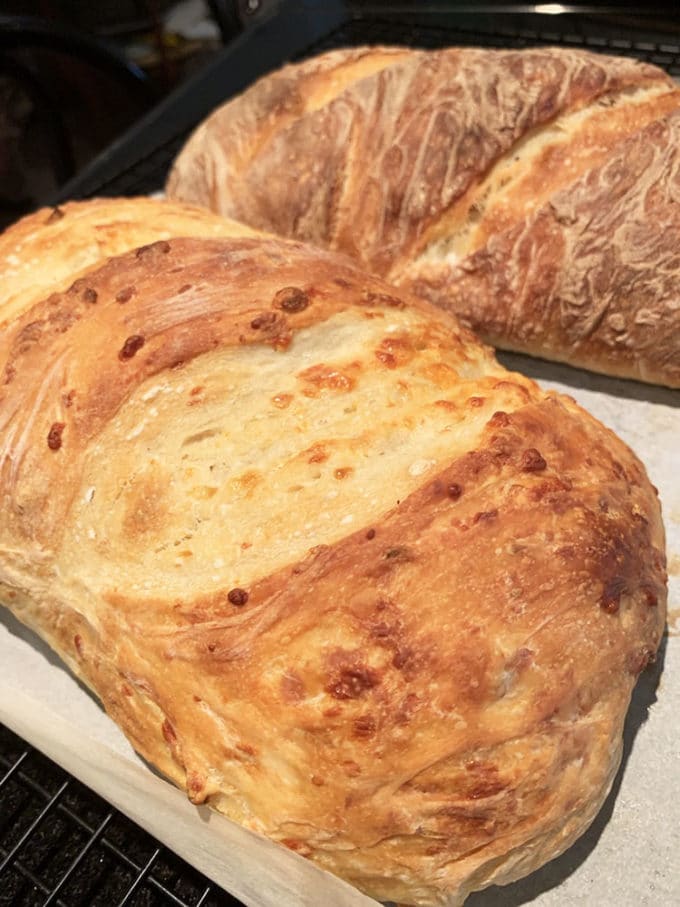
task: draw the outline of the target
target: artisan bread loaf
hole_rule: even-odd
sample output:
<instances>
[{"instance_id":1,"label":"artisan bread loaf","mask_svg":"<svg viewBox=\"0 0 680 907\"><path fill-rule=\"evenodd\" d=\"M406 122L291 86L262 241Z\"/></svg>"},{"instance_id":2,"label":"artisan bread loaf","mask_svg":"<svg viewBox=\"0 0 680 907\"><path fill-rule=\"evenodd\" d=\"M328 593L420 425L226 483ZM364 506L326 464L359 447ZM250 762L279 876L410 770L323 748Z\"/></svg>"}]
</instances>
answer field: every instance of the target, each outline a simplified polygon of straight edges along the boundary
<instances>
[{"instance_id":1,"label":"artisan bread loaf","mask_svg":"<svg viewBox=\"0 0 680 907\"><path fill-rule=\"evenodd\" d=\"M0 234L0 329L52 292L66 289L92 269L109 258L152 242L178 236L228 237L258 235L257 231L212 214L204 208L143 197L109 199L101 198L83 202L69 202L54 208L45 208L23 218Z\"/></svg>"},{"instance_id":2,"label":"artisan bread loaf","mask_svg":"<svg viewBox=\"0 0 680 907\"><path fill-rule=\"evenodd\" d=\"M65 291L37 304L0 337L0 600L47 641L99 698L139 752L190 795L339 875L377 898L417 905L459 905L470 891L516 879L560 853L589 825L607 794L621 757L623 721L637 676L659 646L665 615L664 539L659 504L641 464L620 440L571 401L506 370L449 315L359 270L345 257L277 240L184 238L161 241L118 257L89 273L79 292Z\"/></svg>"},{"instance_id":3,"label":"artisan bread loaf","mask_svg":"<svg viewBox=\"0 0 680 907\"><path fill-rule=\"evenodd\" d=\"M349 253L366 267L452 311L488 341L500 347L564 361L598 371L678 387L680 375L680 91L662 70L635 61L560 48L511 51L452 49L431 52L384 48L363 48L332 53L273 73L215 112L195 132L176 161L166 186L169 197L199 203L250 225Z\"/></svg>"}]
</instances>

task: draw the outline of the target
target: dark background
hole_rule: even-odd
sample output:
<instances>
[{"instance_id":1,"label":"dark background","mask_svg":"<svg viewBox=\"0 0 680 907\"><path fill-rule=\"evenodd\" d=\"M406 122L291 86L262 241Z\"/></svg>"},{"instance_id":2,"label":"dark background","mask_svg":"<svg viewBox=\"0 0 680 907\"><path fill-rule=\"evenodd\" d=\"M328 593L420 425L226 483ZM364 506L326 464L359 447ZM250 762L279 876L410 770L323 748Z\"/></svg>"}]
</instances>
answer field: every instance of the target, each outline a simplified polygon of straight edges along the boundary
<instances>
[{"instance_id":1,"label":"dark background","mask_svg":"<svg viewBox=\"0 0 680 907\"><path fill-rule=\"evenodd\" d=\"M6 0L0 4L0 229L47 198L165 95L199 69L242 27L237 4L205 3L205 24L202 37L179 35L164 23L177 0Z\"/></svg>"}]
</instances>

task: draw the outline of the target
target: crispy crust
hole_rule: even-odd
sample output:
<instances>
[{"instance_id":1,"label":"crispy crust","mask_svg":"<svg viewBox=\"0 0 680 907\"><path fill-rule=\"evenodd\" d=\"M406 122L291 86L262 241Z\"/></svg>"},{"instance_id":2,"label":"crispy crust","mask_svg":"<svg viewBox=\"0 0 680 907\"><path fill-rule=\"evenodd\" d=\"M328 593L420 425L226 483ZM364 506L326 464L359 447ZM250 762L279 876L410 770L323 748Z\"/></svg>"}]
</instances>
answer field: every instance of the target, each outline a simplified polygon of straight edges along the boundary
<instances>
[{"instance_id":1,"label":"crispy crust","mask_svg":"<svg viewBox=\"0 0 680 907\"><path fill-rule=\"evenodd\" d=\"M36 303L53 292L65 290L76 280L109 258L154 241L180 236L228 237L258 235L258 231L215 215L194 205L162 201L144 197L110 199L102 198L84 202L69 202L54 208L43 208L15 223L0 235L0 270L3 276L0 291L0 330Z\"/></svg>"},{"instance_id":2,"label":"crispy crust","mask_svg":"<svg viewBox=\"0 0 680 907\"><path fill-rule=\"evenodd\" d=\"M375 73L347 70L324 57L276 72L218 110L196 131L175 163L166 187L171 197L198 202L253 226L346 252L373 271L426 294L431 301L453 310L492 343L626 377L679 387L677 258L668 247L678 233L676 137L680 92L661 70L634 61L569 50L488 51L471 49L403 53L390 64L384 48L376 49ZM541 222L554 211L560 241L544 236ZM578 318L563 317L564 306L579 306ZM338 68L330 87L318 74ZM355 51L367 69L371 50ZM629 230L622 229L621 215L633 218ZM559 295L556 284L563 286L569 299Z\"/></svg>"},{"instance_id":3,"label":"crispy crust","mask_svg":"<svg viewBox=\"0 0 680 907\"><path fill-rule=\"evenodd\" d=\"M425 905L460 903L469 891L514 879L560 853L592 820L608 789L620 759L622 726L634 680L658 647L665 616L664 540L658 502L641 465L622 442L573 403L503 369L452 318L360 271L342 257L279 241L178 239L127 254L88 274L86 283L37 305L0 339L5 376L0 395L0 597L19 617L38 631L94 691L143 756L202 802L294 849L378 898ZM331 517L307 540L301 532L326 510Z\"/></svg>"}]
</instances>

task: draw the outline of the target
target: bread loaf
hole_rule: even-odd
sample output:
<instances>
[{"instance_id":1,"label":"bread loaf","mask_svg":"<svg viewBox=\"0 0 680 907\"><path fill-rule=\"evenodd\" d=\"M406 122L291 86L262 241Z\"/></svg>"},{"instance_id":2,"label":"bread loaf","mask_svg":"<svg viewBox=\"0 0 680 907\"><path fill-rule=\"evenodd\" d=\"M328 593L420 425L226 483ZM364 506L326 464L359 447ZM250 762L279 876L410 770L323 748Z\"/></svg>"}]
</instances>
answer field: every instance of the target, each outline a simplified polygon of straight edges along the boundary
<instances>
[{"instance_id":1,"label":"bread loaf","mask_svg":"<svg viewBox=\"0 0 680 907\"><path fill-rule=\"evenodd\" d=\"M53 292L66 289L89 271L109 258L146 244L176 236L230 237L259 235L257 231L212 214L204 208L143 197L135 198L99 199L83 202L70 202L51 209L43 209L23 218L0 234L0 330L32 306Z\"/></svg>"},{"instance_id":2,"label":"bread loaf","mask_svg":"<svg viewBox=\"0 0 680 907\"><path fill-rule=\"evenodd\" d=\"M489 342L500 347L567 362L606 373L680 388L680 91L660 69L631 60L555 48L518 51L455 49L427 52L383 47L333 52L274 73L216 111L195 132L176 161L166 186L169 197L199 203L250 225L348 253L368 268L452 311Z\"/></svg>"},{"instance_id":3,"label":"bread loaf","mask_svg":"<svg viewBox=\"0 0 680 907\"><path fill-rule=\"evenodd\" d=\"M624 444L574 403L506 370L447 314L362 272L343 257L278 240L181 238L162 241L123 255L88 273L82 285L36 304L0 336L0 600L45 639L99 698L139 752L190 796L305 856L375 897L416 905L457 905L473 890L520 877L563 851L591 823L619 765L623 721L636 677L658 648L665 616L664 540L658 501L641 464Z\"/></svg>"}]
</instances>

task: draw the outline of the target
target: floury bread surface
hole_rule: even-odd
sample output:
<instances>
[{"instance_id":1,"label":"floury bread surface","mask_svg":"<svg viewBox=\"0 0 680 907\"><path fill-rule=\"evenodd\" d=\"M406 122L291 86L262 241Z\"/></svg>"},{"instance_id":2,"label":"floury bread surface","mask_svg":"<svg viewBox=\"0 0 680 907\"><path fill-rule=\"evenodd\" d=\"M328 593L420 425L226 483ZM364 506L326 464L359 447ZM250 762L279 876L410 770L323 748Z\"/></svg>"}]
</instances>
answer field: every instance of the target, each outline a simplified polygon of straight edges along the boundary
<instances>
[{"instance_id":1,"label":"floury bread surface","mask_svg":"<svg viewBox=\"0 0 680 907\"><path fill-rule=\"evenodd\" d=\"M557 48L505 51L454 48L432 52L392 48L360 48L329 53L271 74L216 111L197 129L176 161L167 185L168 196L204 205L250 225L349 253L366 267L456 313L484 339L500 347L567 362L606 373L680 388L680 91L662 70L633 60Z\"/></svg>"},{"instance_id":2,"label":"floury bread surface","mask_svg":"<svg viewBox=\"0 0 680 907\"><path fill-rule=\"evenodd\" d=\"M342 257L277 240L165 240L112 260L70 289L34 306L0 337L0 599L43 636L97 695L140 753L189 794L340 875L377 898L422 905L459 905L470 891L522 876L564 850L596 815L619 764L623 721L636 678L658 646L665 618L664 542L658 502L639 461L616 437L572 402L498 366L491 354L446 314L361 272Z\"/></svg>"},{"instance_id":3,"label":"floury bread surface","mask_svg":"<svg viewBox=\"0 0 680 907\"><path fill-rule=\"evenodd\" d=\"M0 329L52 292L66 290L79 278L109 258L152 242L176 236L222 237L262 235L245 225L234 223L197 206L142 197L109 199L103 198L80 202L68 202L54 208L44 208L23 218L0 234Z\"/></svg>"}]
</instances>

